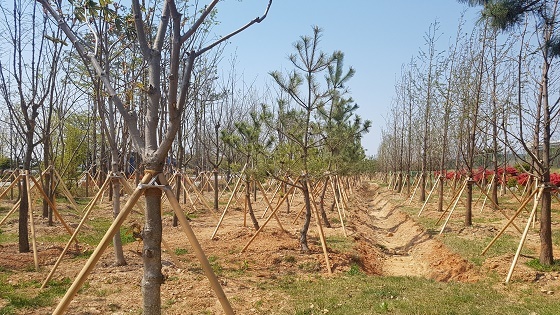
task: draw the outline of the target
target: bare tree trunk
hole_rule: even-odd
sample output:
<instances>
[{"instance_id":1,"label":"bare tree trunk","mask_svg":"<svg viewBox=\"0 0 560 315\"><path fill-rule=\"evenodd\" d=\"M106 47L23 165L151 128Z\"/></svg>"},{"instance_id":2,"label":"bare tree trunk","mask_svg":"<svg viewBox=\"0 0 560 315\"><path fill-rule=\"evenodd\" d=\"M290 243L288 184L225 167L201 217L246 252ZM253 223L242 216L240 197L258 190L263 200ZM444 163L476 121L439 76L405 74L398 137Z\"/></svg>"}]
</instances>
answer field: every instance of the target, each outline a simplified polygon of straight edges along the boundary
<instances>
[{"instance_id":1,"label":"bare tree trunk","mask_svg":"<svg viewBox=\"0 0 560 315\"><path fill-rule=\"evenodd\" d=\"M144 314L149 315L161 315L161 302L160 289L164 279L161 269L162 268L161 257L162 224L161 215L161 201L162 191L158 188L152 188L146 190L144 194L146 203L145 216L145 224L142 232L143 240L143 250L142 255L144 270L142 281L143 306Z\"/></svg>"},{"instance_id":2,"label":"bare tree trunk","mask_svg":"<svg viewBox=\"0 0 560 315\"><path fill-rule=\"evenodd\" d=\"M256 231L257 230L259 229L259 224L256 218L252 207L251 196L251 190L252 190L250 178L248 175L245 175L245 200L247 204L248 208L248 212L250 216L253 225Z\"/></svg>"},{"instance_id":3,"label":"bare tree trunk","mask_svg":"<svg viewBox=\"0 0 560 315\"><path fill-rule=\"evenodd\" d=\"M326 191L327 191L328 184L330 177L326 177L325 181L320 197L319 207L322 219L324 223L327 228L331 228L331 225L329 221L324 208Z\"/></svg>"},{"instance_id":4,"label":"bare tree trunk","mask_svg":"<svg viewBox=\"0 0 560 315\"><path fill-rule=\"evenodd\" d=\"M301 187L303 195L306 213L305 211L305 217L304 224L300 231L300 244L302 252L309 252L309 249L307 240L307 236L309 228L311 218L312 214L311 209L311 203L310 192L308 188L308 179L305 177L300 180L302 187Z\"/></svg>"}]
</instances>

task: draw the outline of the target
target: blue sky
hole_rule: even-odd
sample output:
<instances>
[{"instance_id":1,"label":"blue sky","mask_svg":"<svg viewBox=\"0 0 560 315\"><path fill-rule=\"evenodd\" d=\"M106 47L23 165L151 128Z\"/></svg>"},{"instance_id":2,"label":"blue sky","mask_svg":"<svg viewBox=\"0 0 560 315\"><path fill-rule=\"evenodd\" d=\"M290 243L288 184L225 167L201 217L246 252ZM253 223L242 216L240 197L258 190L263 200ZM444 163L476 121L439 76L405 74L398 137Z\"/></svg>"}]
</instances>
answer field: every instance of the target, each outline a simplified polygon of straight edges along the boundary
<instances>
[{"instance_id":1,"label":"blue sky","mask_svg":"<svg viewBox=\"0 0 560 315\"><path fill-rule=\"evenodd\" d=\"M338 50L345 52L345 65L355 67L356 74L349 83L352 97L360 107L358 113L362 118L372 120L373 126L362 142L369 155L375 155L381 140L381 131L385 126L394 92L394 84L400 73L402 65L410 61L411 56L417 56L419 51L424 45L424 36L433 22L437 20L440 24L441 37L439 41L440 50L445 50L456 33L461 14L465 12L466 25L463 31L470 32L476 19L478 9L469 7L454 0L349 0L345 1L325 0L274 0L268 16L261 24L254 26L233 38L226 51L225 59L229 59L231 54L236 50L237 66L238 71L243 72L245 81L270 82L268 72L275 70L287 70L291 69L287 56L294 51L292 44L298 40L301 35L312 35L312 26L317 25L323 29L321 49L328 53ZM217 30L232 30L263 13L268 0L226 0L218 4L218 18L221 22Z\"/></svg>"}]
</instances>

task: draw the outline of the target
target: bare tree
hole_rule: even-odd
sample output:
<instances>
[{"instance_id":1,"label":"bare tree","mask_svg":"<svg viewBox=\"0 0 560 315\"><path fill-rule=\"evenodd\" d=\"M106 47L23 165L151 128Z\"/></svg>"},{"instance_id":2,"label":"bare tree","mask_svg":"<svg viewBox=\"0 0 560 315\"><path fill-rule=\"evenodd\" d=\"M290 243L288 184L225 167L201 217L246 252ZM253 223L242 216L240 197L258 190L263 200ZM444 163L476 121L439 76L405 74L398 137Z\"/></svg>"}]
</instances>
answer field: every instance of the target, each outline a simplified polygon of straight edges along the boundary
<instances>
[{"instance_id":1,"label":"bare tree","mask_svg":"<svg viewBox=\"0 0 560 315\"><path fill-rule=\"evenodd\" d=\"M154 29L147 27L144 17L145 9L138 0L132 0L132 7L137 44L140 50L140 56L147 65L148 81L146 88L148 99L144 120L144 133L142 134L139 128L137 111L126 107L109 80L108 75L95 57L77 36L57 10L48 1L38 0L49 14L53 17L72 43L86 64L92 67L92 71L101 79L106 90L126 124L133 142L141 156L146 169L142 185L153 181L162 184L155 175L162 173L166 158L180 126L182 114L186 106L193 69L196 58L254 24L263 21L271 4L270 0L263 16L256 18L237 30L206 46L188 46L202 24L214 10L220 0L213 0L204 8L187 29L183 29L182 16L174 0L165 1L161 7L159 25ZM161 214L161 200L162 190L156 186L149 186L144 192L146 206L144 227L142 232L144 243L143 254L144 274L142 285L144 314L161 314L161 305L160 288L163 281L161 258L162 225ZM162 77L162 59L163 47L166 42L170 44L169 53L169 67L166 73L167 82ZM79 284L75 284L68 291L63 302L54 312L61 313L68 307L67 297L75 294ZM160 130L160 119L163 110L167 111L166 127L158 140L158 130ZM168 89L167 98L162 102L162 86ZM92 255L91 260L99 259Z\"/></svg>"}]
</instances>

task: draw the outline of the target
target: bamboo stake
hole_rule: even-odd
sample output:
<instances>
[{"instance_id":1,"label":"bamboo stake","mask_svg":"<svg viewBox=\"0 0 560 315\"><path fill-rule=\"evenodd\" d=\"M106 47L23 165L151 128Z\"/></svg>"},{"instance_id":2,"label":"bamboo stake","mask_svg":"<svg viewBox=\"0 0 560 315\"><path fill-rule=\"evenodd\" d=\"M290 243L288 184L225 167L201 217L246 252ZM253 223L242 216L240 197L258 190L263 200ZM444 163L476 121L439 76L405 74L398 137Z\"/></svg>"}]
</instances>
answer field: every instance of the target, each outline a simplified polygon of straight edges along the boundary
<instances>
[{"instance_id":1,"label":"bamboo stake","mask_svg":"<svg viewBox=\"0 0 560 315\"><path fill-rule=\"evenodd\" d=\"M493 204L496 208L505 218L509 220L509 218L505 212L496 204L492 198L490 198L488 194L485 193L479 185L479 184L475 182L475 183L479 188L483 194L486 194L486 196ZM522 233L522 232L516 224L512 222L512 224L516 230L520 233Z\"/></svg>"},{"instance_id":2,"label":"bamboo stake","mask_svg":"<svg viewBox=\"0 0 560 315\"><path fill-rule=\"evenodd\" d=\"M233 315L234 312L217 278L212 269L212 267L209 262L188 221L181 209L178 201L169 186L165 185L163 189L183 229L183 231L186 235L208 279L221 304L226 315ZM166 183L165 178L160 174L160 180L162 183Z\"/></svg>"},{"instance_id":3,"label":"bamboo stake","mask_svg":"<svg viewBox=\"0 0 560 315\"><path fill-rule=\"evenodd\" d=\"M313 194L310 196L313 209L315 210L316 224L318 229L325 260L326 265L327 269L329 275L332 274L332 271L328 255L328 251L327 250L325 237L324 233L320 219L319 211L318 211ZM308 180L305 180L306 184L309 190L311 190Z\"/></svg>"},{"instance_id":4,"label":"bamboo stake","mask_svg":"<svg viewBox=\"0 0 560 315\"><path fill-rule=\"evenodd\" d=\"M215 229L210 239L214 239L215 236L223 220L232 200L234 197L241 181L242 178L241 175L238 179L227 203ZM243 173L247 165L246 163L241 173Z\"/></svg>"},{"instance_id":5,"label":"bamboo stake","mask_svg":"<svg viewBox=\"0 0 560 315\"><path fill-rule=\"evenodd\" d=\"M210 211L213 212L213 210L211 206L208 203L206 199L191 180L188 176L184 176L185 179L191 187L197 196L201 201L206 208Z\"/></svg>"},{"instance_id":6,"label":"bamboo stake","mask_svg":"<svg viewBox=\"0 0 560 315\"><path fill-rule=\"evenodd\" d=\"M42 284L41 289L45 288L46 285L51 278L61 262L64 256L69 249L72 242L76 239L77 235L86 221L89 216L90 212L92 211L93 207L100 198L101 194L102 194L104 189L108 186L109 180L108 176L106 180L102 186L89 204L84 208L85 212L82 218L70 238L51 270L45 279Z\"/></svg>"},{"instance_id":7,"label":"bamboo stake","mask_svg":"<svg viewBox=\"0 0 560 315\"><path fill-rule=\"evenodd\" d=\"M457 198L448 216L439 233L441 235L443 232L452 214L455 209L458 202L463 192L467 185L467 183L469 179L467 179L464 184L462 189Z\"/></svg>"},{"instance_id":8,"label":"bamboo stake","mask_svg":"<svg viewBox=\"0 0 560 315\"><path fill-rule=\"evenodd\" d=\"M290 193L295 187L296 186L292 186L284 196L278 203L276 207L272 212L271 214L260 227L255 233L253 236L241 251L241 253L245 252L245 251L258 235L264 228L272 218L273 216L280 207L283 202L287 199Z\"/></svg>"},{"instance_id":9,"label":"bamboo stake","mask_svg":"<svg viewBox=\"0 0 560 315\"><path fill-rule=\"evenodd\" d=\"M65 196L70 202L76 211L79 211L79 207L75 201L72 195L65 184L58 172L53 168L54 173L59 183L63 193Z\"/></svg>"},{"instance_id":10,"label":"bamboo stake","mask_svg":"<svg viewBox=\"0 0 560 315\"><path fill-rule=\"evenodd\" d=\"M506 284L509 283L518 259L525 241L530 227L533 219L535 216L536 211L538 204L539 203L535 202L532 210L526 224L525 229L520 240L520 242L510 268L507 276L505 282ZM539 190L539 192L536 197L537 197L539 201L545 188L542 186Z\"/></svg>"},{"instance_id":11,"label":"bamboo stake","mask_svg":"<svg viewBox=\"0 0 560 315\"><path fill-rule=\"evenodd\" d=\"M492 184L493 184L496 177L494 173L491 180L491 181L488 186L488 189L486 191L486 195L485 197L481 208L480 211L481 213L484 210L487 199L491 199L493 198L488 198L489 192L490 194L490 189L492 188ZM482 191L482 188L481 189Z\"/></svg>"},{"instance_id":12,"label":"bamboo stake","mask_svg":"<svg viewBox=\"0 0 560 315\"><path fill-rule=\"evenodd\" d=\"M464 182L460 190L456 191L452 198L450 203L448 204L446 208L441 214L437 222L436 221L436 226L441 221L449 209L450 209L454 202L455 200L456 202L457 198L460 198L460 194L464 188L464 187L466 184L466 182Z\"/></svg>"},{"instance_id":13,"label":"bamboo stake","mask_svg":"<svg viewBox=\"0 0 560 315\"><path fill-rule=\"evenodd\" d=\"M341 210L339 206L338 198L337 197L335 192L334 195L335 204L337 208L343 232L345 237L347 237L347 235ZM330 183L331 184L331 188L333 189L333 192L335 188L332 179Z\"/></svg>"},{"instance_id":14,"label":"bamboo stake","mask_svg":"<svg viewBox=\"0 0 560 315\"><path fill-rule=\"evenodd\" d=\"M264 189L259 181L257 181L258 186L262 193L263 194L263 198L267 204L267 209L268 207L272 208L272 206L268 198ZM281 229L285 232L287 231L283 228L283 227L279 219L275 213L274 217Z\"/></svg>"},{"instance_id":15,"label":"bamboo stake","mask_svg":"<svg viewBox=\"0 0 560 315\"><path fill-rule=\"evenodd\" d=\"M307 208L304 207L306 207L304 203L301 208L298 212L292 223L293 224L295 224L298 220L303 211Z\"/></svg>"},{"instance_id":16,"label":"bamboo stake","mask_svg":"<svg viewBox=\"0 0 560 315\"><path fill-rule=\"evenodd\" d=\"M430 191L417 216L420 217L420 216L428 202L433 192L439 185L439 180L437 180Z\"/></svg>"},{"instance_id":17,"label":"bamboo stake","mask_svg":"<svg viewBox=\"0 0 560 315\"><path fill-rule=\"evenodd\" d=\"M34 263L36 271L39 271L38 255L37 250L36 237L34 220L33 213L33 208L31 196L30 185L30 177L32 177L27 170L25 172L27 191L28 209L30 221L31 234L32 238L32 243Z\"/></svg>"},{"instance_id":18,"label":"bamboo stake","mask_svg":"<svg viewBox=\"0 0 560 315\"><path fill-rule=\"evenodd\" d=\"M18 209L20 202L20 200L18 200L14 206L12 208L0 222L0 226L1 225L6 221L8 217L12 214Z\"/></svg>"},{"instance_id":19,"label":"bamboo stake","mask_svg":"<svg viewBox=\"0 0 560 315\"><path fill-rule=\"evenodd\" d=\"M409 200L409 204L411 203L421 182L420 178L418 177L420 176L416 176L415 182L417 178L418 179L414 190L413 189L413 194L412 194L410 199Z\"/></svg>"},{"instance_id":20,"label":"bamboo stake","mask_svg":"<svg viewBox=\"0 0 560 315\"><path fill-rule=\"evenodd\" d=\"M73 232L69 225L67 224L56 208L56 207L47 196L46 194L37 181L33 176L28 176L32 179L31 180L35 182L35 186L38 187L39 192L42 194L45 200L51 208L53 212L57 218L61 223L69 234L72 235Z\"/></svg>"},{"instance_id":21,"label":"bamboo stake","mask_svg":"<svg viewBox=\"0 0 560 315\"><path fill-rule=\"evenodd\" d=\"M274 199L280 189L282 184L280 183L278 183L278 185L276 189L271 198L271 200L275 200ZM272 208L272 206L267 206L265 209L261 218L264 218L265 217L267 212L269 208Z\"/></svg>"},{"instance_id":22,"label":"bamboo stake","mask_svg":"<svg viewBox=\"0 0 560 315\"><path fill-rule=\"evenodd\" d=\"M181 269L185 269L184 268L182 264L179 260L179 259L167 242L166 242L164 238L162 236L162 243L164 246L167 252L170 256L176 266Z\"/></svg>"},{"instance_id":23,"label":"bamboo stake","mask_svg":"<svg viewBox=\"0 0 560 315\"><path fill-rule=\"evenodd\" d=\"M0 194L0 199L4 197L8 192L8 191L16 185L23 175L21 174L19 174L5 190L1 193Z\"/></svg>"},{"instance_id":24,"label":"bamboo stake","mask_svg":"<svg viewBox=\"0 0 560 315\"><path fill-rule=\"evenodd\" d=\"M532 198L536 193L537 195L537 190L533 190L533 192L526 198L524 202L518 209L514 214L508 221L500 231L481 253L481 255L484 255L488 250L495 242L504 232L507 228L519 214L524 208L526 205ZM540 189L539 192L540 194Z\"/></svg>"},{"instance_id":25,"label":"bamboo stake","mask_svg":"<svg viewBox=\"0 0 560 315\"><path fill-rule=\"evenodd\" d=\"M348 206L347 202L349 202L349 198L346 192L344 185L340 185L340 178L337 176L336 175L337 180L339 183L339 185L338 186L341 193L341 199L343 207L342 208L343 214L345 218L346 216L345 209L349 207Z\"/></svg>"},{"instance_id":26,"label":"bamboo stake","mask_svg":"<svg viewBox=\"0 0 560 315\"><path fill-rule=\"evenodd\" d=\"M143 193L143 188L137 187L121 211L115 219L90 257L76 278L73 283L57 306L52 315L62 315L67 309L71 301L80 288L81 288L87 277L91 272L101 257L102 254L112 240L113 236L118 232L120 227L132 209L134 204L137 202ZM147 184L152 178L151 173L146 172L143 179L141 181L142 184Z\"/></svg>"},{"instance_id":27,"label":"bamboo stake","mask_svg":"<svg viewBox=\"0 0 560 315\"><path fill-rule=\"evenodd\" d=\"M247 199L251 197L245 196L244 201L243 222L243 227L246 227L247 225L247 210L248 202L251 202Z\"/></svg>"}]
</instances>

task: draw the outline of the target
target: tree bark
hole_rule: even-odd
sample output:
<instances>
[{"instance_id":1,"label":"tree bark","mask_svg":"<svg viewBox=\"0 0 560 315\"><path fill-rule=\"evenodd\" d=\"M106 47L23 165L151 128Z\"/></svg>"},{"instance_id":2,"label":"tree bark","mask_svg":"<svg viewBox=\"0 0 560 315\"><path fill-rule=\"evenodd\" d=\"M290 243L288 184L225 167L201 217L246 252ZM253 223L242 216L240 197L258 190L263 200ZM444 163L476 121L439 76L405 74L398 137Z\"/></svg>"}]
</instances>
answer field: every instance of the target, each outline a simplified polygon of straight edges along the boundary
<instances>
[{"instance_id":1,"label":"tree bark","mask_svg":"<svg viewBox=\"0 0 560 315\"><path fill-rule=\"evenodd\" d=\"M161 286L164 281L164 277L161 271L162 266L161 261L162 220L161 219L161 199L162 191L158 188L151 188L146 190L144 194L146 203L145 216L145 224L142 232L143 242L143 249L142 256L144 268L144 274L141 282L143 298L143 309L145 315L161 315L161 301L160 292Z\"/></svg>"}]
</instances>

